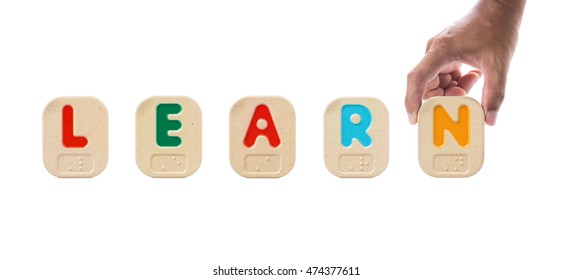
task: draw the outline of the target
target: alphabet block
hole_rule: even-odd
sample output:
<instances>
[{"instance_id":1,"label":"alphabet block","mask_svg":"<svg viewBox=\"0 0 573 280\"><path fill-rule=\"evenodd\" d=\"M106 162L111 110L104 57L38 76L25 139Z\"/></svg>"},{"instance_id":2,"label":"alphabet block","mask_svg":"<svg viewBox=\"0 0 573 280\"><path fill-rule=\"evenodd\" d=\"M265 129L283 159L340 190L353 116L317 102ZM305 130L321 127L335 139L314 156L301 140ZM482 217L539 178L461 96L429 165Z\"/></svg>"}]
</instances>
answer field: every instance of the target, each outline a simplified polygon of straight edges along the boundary
<instances>
[{"instance_id":1,"label":"alphabet block","mask_svg":"<svg viewBox=\"0 0 573 280\"><path fill-rule=\"evenodd\" d=\"M433 177L468 177L474 175L481 169L484 159L484 112L479 103L470 97L435 97L424 102L419 111L419 163L424 172Z\"/></svg>"},{"instance_id":2,"label":"alphabet block","mask_svg":"<svg viewBox=\"0 0 573 280\"><path fill-rule=\"evenodd\" d=\"M108 159L108 113L103 103L92 97L62 97L54 100L47 105L43 114L43 162L48 172L55 176L63 178L87 178L96 176L105 169Z\"/></svg>"},{"instance_id":3,"label":"alphabet block","mask_svg":"<svg viewBox=\"0 0 573 280\"><path fill-rule=\"evenodd\" d=\"M233 170L242 176L252 178L276 178L284 176L293 168L295 160L295 111L289 101L281 97L246 97L239 100L232 108L230 114L230 160Z\"/></svg>"},{"instance_id":4,"label":"alphabet block","mask_svg":"<svg viewBox=\"0 0 573 280\"><path fill-rule=\"evenodd\" d=\"M199 168L202 158L202 113L196 102L187 97L178 96L176 97L151 97L142 102L136 112L136 161L139 168L146 175L157 178L183 178L191 175Z\"/></svg>"},{"instance_id":5,"label":"alphabet block","mask_svg":"<svg viewBox=\"0 0 573 280\"><path fill-rule=\"evenodd\" d=\"M389 114L384 104L376 98L364 97L360 98L340 98L335 100L327 107L324 117L324 159L327 169L333 174L339 177L374 177L382 173L387 166L389 159Z\"/></svg>"}]
</instances>

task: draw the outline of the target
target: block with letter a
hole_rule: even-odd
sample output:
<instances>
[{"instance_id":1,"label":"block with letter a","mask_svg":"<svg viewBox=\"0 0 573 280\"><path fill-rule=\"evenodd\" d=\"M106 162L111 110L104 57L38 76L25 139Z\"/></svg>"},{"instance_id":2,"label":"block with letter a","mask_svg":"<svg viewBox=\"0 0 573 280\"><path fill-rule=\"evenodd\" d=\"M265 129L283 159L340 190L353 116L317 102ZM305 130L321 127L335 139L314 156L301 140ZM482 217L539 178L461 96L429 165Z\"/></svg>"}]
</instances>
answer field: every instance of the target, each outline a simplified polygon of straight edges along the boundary
<instances>
[{"instance_id":1,"label":"block with letter a","mask_svg":"<svg viewBox=\"0 0 573 280\"><path fill-rule=\"evenodd\" d=\"M51 174L58 177L87 178L96 176L105 169L108 159L108 113L103 103L92 97L62 97L54 100L47 105L43 114L43 161L46 168Z\"/></svg>"},{"instance_id":2,"label":"block with letter a","mask_svg":"<svg viewBox=\"0 0 573 280\"><path fill-rule=\"evenodd\" d=\"M136 117L136 161L139 168L146 175L157 178L183 178L191 175L199 168L202 158L202 115L198 104L190 98L183 96L165 96L163 97L151 97L142 102L137 110Z\"/></svg>"},{"instance_id":3,"label":"block with letter a","mask_svg":"<svg viewBox=\"0 0 573 280\"><path fill-rule=\"evenodd\" d=\"M389 161L389 114L384 104L377 99L366 97L355 98L340 98L333 101L326 109L324 117L324 159L327 169L333 174L339 177L353 178L366 177L375 177L384 171Z\"/></svg>"},{"instance_id":4,"label":"block with letter a","mask_svg":"<svg viewBox=\"0 0 573 280\"><path fill-rule=\"evenodd\" d=\"M468 177L477 173L481 168L484 161L484 112L479 103L470 97L434 97L424 102L419 111L419 122L418 127L419 131L419 163L424 172L433 177Z\"/></svg>"},{"instance_id":5,"label":"block with letter a","mask_svg":"<svg viewBox=\"0 0 573 280\"><path fill-rule=\"evenodd\" d=\"M276 178L284 176L293 168L295 160L295 110L289 101L281 97L246 97L239 100L232 108L230 114L230 159L233 170L242 176L250 178Z\"/></svg>"}]
</instances>

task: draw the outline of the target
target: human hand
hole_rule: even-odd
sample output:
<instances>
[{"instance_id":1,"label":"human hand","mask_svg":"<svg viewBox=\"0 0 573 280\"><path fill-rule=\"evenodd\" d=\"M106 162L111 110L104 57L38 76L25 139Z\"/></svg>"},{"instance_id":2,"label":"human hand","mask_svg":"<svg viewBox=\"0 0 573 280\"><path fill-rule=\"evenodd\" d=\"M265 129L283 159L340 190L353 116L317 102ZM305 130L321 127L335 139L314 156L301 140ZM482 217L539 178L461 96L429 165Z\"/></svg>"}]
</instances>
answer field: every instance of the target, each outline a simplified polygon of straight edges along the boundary
<instances>
[{"instance_id":1,"label":"human hand","mask_svg":"<svg viewBox=\"0 0 573 280\"><path fill-rule=\"evenodd\" d=\"M483 73L485 77L481 103L486 116L485 122L489 125L495 125L498 111L504 99L507 73L518 39L518 32L526 0L480 0L469 14L428 41L425 56L415 68L409 73L405 103L410 123L414 125L417 121L417 114L423 100L436 96L462 96L467 94ZM467 64L477 69L463 75L460 70L461 64Z\"/></svg>"}]
</instances>

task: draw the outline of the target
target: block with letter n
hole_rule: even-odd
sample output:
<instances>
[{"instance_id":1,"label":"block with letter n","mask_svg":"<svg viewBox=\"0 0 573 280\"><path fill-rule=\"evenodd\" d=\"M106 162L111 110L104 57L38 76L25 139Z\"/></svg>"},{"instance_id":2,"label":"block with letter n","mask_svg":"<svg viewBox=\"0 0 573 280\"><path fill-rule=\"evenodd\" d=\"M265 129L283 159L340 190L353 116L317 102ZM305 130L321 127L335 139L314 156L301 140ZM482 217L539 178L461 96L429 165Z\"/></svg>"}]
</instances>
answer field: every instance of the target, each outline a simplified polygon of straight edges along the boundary
<instances>
[{"instance_id":1,"label":"block with letter n","mask_svg":"<svg viewBox=\"0 0 573 280\"><path fill-rule=\"evenodd\" d=\"M484 159L484 113L480 104L475 100L469 97L435 97L424 102L419 112L419 141L419 163L424 172L433 177L468 177L474 175L481 169Z\"/></svg>"}]
</instances>

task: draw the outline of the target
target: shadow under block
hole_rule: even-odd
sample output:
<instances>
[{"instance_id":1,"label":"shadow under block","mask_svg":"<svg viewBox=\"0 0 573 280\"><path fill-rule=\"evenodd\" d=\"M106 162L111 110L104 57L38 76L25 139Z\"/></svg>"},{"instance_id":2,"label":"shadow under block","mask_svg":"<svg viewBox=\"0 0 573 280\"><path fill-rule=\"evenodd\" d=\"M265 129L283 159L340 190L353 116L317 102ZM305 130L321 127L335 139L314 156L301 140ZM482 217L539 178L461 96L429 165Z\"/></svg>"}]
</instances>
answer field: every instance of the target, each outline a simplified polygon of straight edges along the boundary
<instances>
[{"instance_id":1,"label":"shadow under block","mask_svg":"<svg viewBox=\"0 0 573 280\"><path fill-rule=\"evenodd\" d=\"M108 113L103 103L92 97L62 97L54 100L47 105L43 114L43 163L48 172L55 176L63 178L88 178L96 176L105 169L108 159Z\"/></svg>"},{"instance_id":2,"label":"shadow under block","mask_svg":"<svg viewBox=\"0 0 573 280\"><path fill-rule=\"evenodd\" d=\"M477 101L469 97L435 97L423 102L419 112L418 137L419 145L418 149L419 163L423 171L434 177L468 177L477 173L482 167L484 160L484 111Z\"/></svg>"},{"instance_id":3,"label":"shadow under block","mask_svg":"<svg viewBox=\"0 0 573 280\"><path fill-rule=\"evenodd\" d=\"M202 115L198 104L190 98L181 96L173 97L151 97L142 102L136 111L136 161L139 168L146 175L157 178L181 178L189 176L198 170L202 159Z\"/></svg>"},{"instance_id":4,"label":"shadow under block","mask_svg":"<svg viewBox=\"0 0 573 280\"><path fill-rule=\"evenodd\" d=\"M331 173L339 177L350 178L367 178L374 177L382 173L387 166L389 159L389 114L384 104L376 98L361 97L363 98L340 98L333 101L327 108L324 115L324 161L327 168Z\"/></svg>"},{"instance_id":5,"label":"shadow under block","mask_svg":"<svg viewBox=\"0 0 573 280\"><path fill-rule=\"evenodd\" d=\"M235 172L242 176L250 178L276 178L284 176L293 168L295 161L295 110L289 101L281 97L266 97L246 97L239 100L232 108L230 114L230 159L231 165Z\"/></svg>"}]
</instances>

